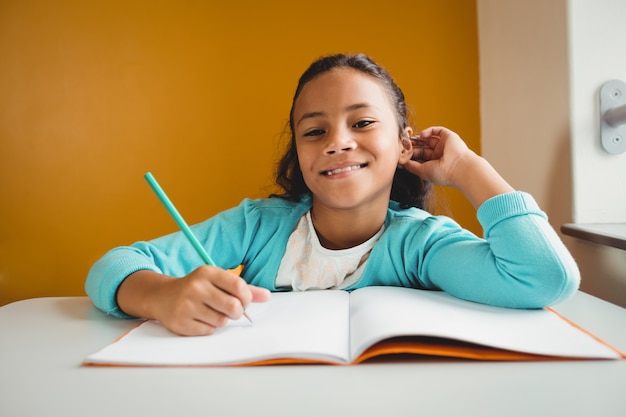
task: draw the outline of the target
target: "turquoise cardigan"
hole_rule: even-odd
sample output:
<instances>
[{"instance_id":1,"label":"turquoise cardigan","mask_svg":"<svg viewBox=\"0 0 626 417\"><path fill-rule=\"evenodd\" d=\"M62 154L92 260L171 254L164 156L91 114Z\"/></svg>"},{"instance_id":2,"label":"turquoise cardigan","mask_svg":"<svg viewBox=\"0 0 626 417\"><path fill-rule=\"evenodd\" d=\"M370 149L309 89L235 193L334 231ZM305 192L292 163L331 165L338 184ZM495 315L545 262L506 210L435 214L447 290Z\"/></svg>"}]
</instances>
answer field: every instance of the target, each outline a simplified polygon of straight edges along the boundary
<instances>
[{"instance_id":1,"label":"turquoise cardigan","mask_svg":"<svg viewBox=\"0 0 626 417\"><path fill-rule=\"evenodd\" d=\"M539 308L560 302L573 294L579 286L580 276L576 263L532 197L524 192L512 192L489 199L478 208L477 215L484 231L484 238L477 237L446 216L435 216L417 208L401 209L397 203L391 202L386 216L384 232L372 251L361 279L347 290L374 285L398 286L445 291L456 297L485 304L514 308ZM307 195L299 203L277 198L253 200L246 199L238 206L191 227L216 264L225 269L231 269L243 265L242 277L249 283L276 291L275 278L289 237L299 220L311 207L311 198ZM121 317L129 317L120 310L116 302L116 290L128 275L139 270L149 270L180 278L202 265L202 261L182 233L178 232L150 241L113 249L94 264L87 277L85 288L95 305L106 313Z\"/></svg>"}]
</instances>

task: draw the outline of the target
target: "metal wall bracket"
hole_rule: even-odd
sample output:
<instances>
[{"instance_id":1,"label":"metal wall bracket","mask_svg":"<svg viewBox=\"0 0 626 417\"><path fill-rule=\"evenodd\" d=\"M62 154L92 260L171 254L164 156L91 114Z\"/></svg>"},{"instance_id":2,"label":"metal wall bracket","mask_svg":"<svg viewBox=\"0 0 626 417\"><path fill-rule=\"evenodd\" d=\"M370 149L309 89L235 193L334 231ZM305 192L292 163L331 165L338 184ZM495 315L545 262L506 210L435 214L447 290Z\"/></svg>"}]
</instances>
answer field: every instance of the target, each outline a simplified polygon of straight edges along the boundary
<instances>
[{"instance_id":1,"label":"metal wall bracket","mask_svg":"<svg viewBox=\"0 0 626 417\"><path fill-rule=\"evenodd\" d=\"M626 83L619 80L610 80L603 84L601 88L600 93L601 144L606 151L612 154L619 154L626 151Z\"/></svg>"}]
</instances>

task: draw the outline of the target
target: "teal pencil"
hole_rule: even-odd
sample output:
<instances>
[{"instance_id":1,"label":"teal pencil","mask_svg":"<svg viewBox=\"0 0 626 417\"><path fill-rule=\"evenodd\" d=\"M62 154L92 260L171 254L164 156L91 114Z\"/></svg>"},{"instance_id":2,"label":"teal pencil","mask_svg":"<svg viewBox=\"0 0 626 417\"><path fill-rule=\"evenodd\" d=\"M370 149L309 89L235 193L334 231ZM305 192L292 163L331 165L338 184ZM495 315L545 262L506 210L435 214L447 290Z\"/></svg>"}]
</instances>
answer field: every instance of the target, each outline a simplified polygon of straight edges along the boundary
<instances>
[{"instance_id":1,"label":"teal pencil","mask_svg":"<svg viewBox=\"0 0 626 417\"><path fill-rule=\"evenodd\" d=\"M215 262L211 258L204 248L200 243L171 201L165 193L154 177L149 171L143 176L173 219L178 226L199 255L207 265L216 266ZM248 314L244 311L244 315L252 324L252 321Z\"/></svg>"}]
</instances>

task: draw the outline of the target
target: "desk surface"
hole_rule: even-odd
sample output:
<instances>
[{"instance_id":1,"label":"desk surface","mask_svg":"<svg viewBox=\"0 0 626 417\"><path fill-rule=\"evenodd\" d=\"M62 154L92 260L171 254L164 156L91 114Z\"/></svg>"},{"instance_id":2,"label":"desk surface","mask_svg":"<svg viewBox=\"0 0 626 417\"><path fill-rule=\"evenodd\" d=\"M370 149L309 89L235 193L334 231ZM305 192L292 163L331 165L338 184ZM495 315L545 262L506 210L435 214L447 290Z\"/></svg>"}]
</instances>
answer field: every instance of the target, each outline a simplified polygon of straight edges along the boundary
<instances>
[{"instance_id":1,"label":"desk surface","mask_svg":"<svg viewBox=\"0 0 626 417\"><path fill-rule=\"evenodd\" d=\"M94 308L86 297L26 299L0 308L0 416L7 416L150 416L321 416L338 415L373 416L540 416L623 416L626 412L626 361L585 361L498 363L449 360L416 360L370 363L353 366L312 365L226 368L105 368L81 367L81 361L88 355L110 343L135 324L135 320L121 320L108 317ZM555 309L620 349L626 352L626 310L583 293L575 296Z\"/></svg>"}]
</instances>

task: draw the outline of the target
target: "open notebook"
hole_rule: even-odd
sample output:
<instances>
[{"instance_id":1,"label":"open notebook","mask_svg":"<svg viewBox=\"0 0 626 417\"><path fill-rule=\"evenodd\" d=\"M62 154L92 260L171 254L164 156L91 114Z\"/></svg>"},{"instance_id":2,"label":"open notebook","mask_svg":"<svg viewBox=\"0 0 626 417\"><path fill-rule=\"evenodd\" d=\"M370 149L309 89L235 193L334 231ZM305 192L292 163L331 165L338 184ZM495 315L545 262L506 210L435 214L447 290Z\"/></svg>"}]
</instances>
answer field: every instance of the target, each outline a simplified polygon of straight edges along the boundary
<instances>
[{"instance_id":1,"label":"open notebook","mask_svg":"<svg viewBox=\"0 0 626 417\"><path fill-rule=\"evenodd\" d=\"M172 334L156 321L145 321L108 346L86 358L83 365L152 366L202 366L257 365L292 363L356 364L373 357L399 353L486 360L622 359L626 356L549 309L535 310L506 309L459 300L441 292L392 287L367 287L349 293L344 291L322 291L274 293L270 302L251 305L247 311L254 320L252 325L245 319L231 322L211 336L197 337L182 337Z\"/></svg>"}]
</instances>

